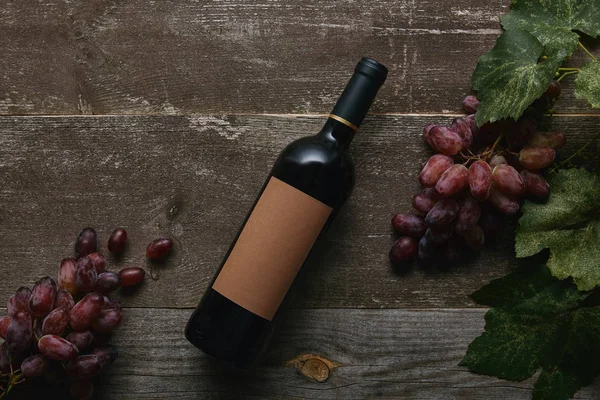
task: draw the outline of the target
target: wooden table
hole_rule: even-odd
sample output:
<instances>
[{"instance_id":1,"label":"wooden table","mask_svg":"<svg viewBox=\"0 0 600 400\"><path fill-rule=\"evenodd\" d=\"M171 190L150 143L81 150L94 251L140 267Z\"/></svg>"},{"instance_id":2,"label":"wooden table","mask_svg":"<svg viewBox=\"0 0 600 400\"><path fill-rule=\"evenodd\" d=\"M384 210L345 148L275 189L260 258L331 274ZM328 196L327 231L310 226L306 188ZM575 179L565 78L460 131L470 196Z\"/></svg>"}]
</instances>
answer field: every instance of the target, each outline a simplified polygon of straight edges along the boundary
<instances>
[{"instance_id":1,"label":"wooden table","mask_svg":"<svg viewBox=\"0 0 600 400\"><path fill-rule=\"evenodd\" d=\"M460 0L297 1L165 0L4 0L0 10L0 298L7 299L20 284L32 285L39 276L56 273L60 259L71 255L75 236L84 225L97 228L103 245L114 227L123 226L130 232L130 250L116 266L143 266L151 273L139 291L119 295L126 308L124 321L114 340L120 351L120 359L97 381L98 399L300 398L529 399L532 381L517 383L476 375L457 365L471 340L482 331L484 311L469 300L468 295L488 281L506 274L515 264L510 234L494 249L446 273L418 269L401 276L390 267L387 253L394 239L389 222L393 213L410 209L411 196L420 189L416 179L420 163L430 154L420 135L427 122L445 122L462 113L461 99L470 92L470 75L478 56L489 50L500 33L498 17L507 11L506 1ZM352 147L359 177L354 194L333 228L312 257L308 284L298 296L261 367L253 371L232 371L211 361L183 339L183 328L235 234L279 151L292 139L317 132L362 55L369 55L389 66L390 75ZM599 118L572 95L573 85L567 82L552 128L576 134L564 152L574 150L597 130ZM160 235L171 236L176 243L174 256L164 265L150 265L143 256L146 243ZM599 384L580 392L576 398L597 398ZM17 390L13 398L30 398Z\"/></svg>"}]
</instances>

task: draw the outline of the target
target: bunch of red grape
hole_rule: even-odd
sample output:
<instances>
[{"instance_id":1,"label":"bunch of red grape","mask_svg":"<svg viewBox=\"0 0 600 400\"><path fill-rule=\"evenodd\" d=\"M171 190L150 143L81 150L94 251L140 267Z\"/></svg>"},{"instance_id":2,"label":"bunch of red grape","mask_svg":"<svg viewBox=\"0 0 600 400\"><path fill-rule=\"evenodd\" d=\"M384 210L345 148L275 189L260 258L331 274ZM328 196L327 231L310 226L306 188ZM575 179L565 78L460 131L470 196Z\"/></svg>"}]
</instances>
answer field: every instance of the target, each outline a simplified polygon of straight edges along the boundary
<instances>
[{"instance_id":1,"label":"bunch of red grape","mask_svg":"<svg viewBox=\"0 0 600 400\"><path fill-rule=\"evenodd\" d=\"M424 140L438 153L428 159L420 172L419 181L424 188L423 192L413 197L412 204L416 212L396 214L392 220L393 229L402 236L395 242L390 252L392 264L405 266L416 257L423 262L439 262L456 261L465 246L477 251L483 247L486 237L492 237L498 232L502 215L510 216L518 212L524 198L543 202L550 196L550 187L541 172L555 161L556 151L566 143L565 136L559 132L539 132L537 121L532 114L541 107L545 110L552 105L560 93L560 83L553 81L544 95L533 104L525 115L517 121L504 120L477 127L475 116L480 101L474 96L467 96L463 102L465 110L471 114L466 117L454 119L449 127L429 123L424 129Z\"/></svg>"},{"instance_id":2,"label":"bunch of red grape","mask_svg":"<svg viewBox=\"0 0 600 400\"><path fill-rule=\"evenodd\" d=\"M8 302L8 315L0 318L0 338L4 340L0 347L0 399L9 392L13 386L29 379L44 379L54 381L67 377L70 383L70 392L75 399L91 399L94 387L90 379L115 360L118 354L117 349L108 343L111 333L122 321L122 311L120 302L107 296L118 288L134 286L143 281L146 272L141 268L124 268L118 273L106 270L107 259L97 249L97 234L93 228L85 228L79 233L75 246L76 258L67 258L62 260L59 267L57 281L48 276L38 279L33 288L20 287ZM148 258L162 258L171 251L172 243L170 239L157 239L148 245L147 254ZM118 256L126 249L127 232L119 227L111 234L107 248Z\"/></svg>"}]
</instances>

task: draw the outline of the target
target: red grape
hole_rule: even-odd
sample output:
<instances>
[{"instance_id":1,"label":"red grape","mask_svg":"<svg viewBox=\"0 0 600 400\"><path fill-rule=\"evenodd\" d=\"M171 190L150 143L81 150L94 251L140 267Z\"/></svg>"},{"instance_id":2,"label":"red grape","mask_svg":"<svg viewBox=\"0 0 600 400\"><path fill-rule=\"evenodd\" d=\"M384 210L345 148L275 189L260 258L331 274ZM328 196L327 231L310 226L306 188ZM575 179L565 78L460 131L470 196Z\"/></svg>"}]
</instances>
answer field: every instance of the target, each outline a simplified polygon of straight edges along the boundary
<instances>
[{"instance_id":1,"label":"red grape","mask_svg":"<svg viewBox=\"0 0 600 400\"><path fill-rule=\"evenodd\" d=\"M62 335L68 325L70 316L68 311L63 308L57 308L47 315L44 320L42 326L42 333L47 334Z\"/></svg>"},{"instance_id":2,"label":"red grape","mask_svg":"<svg viewBox=\"0 0 600 400\"><path fill-rule=\"evenodd\" d=\"M442 197L437 192L434 187L429 187L431 188L425 188L422 193L424 196L437 202L438 201L442 199Z\"/></svg>"},{"instance_id":3,"label":"red grape","mask_svg":"<svg viewBox=\"0 0 600 400\"><path fill-rule=\"evenodd\" d=\"M528 146L521 150L519 156L519 161L525 168L535 170L541 169L547 167L553 163L556 154L555 150L550 147L530 147Z\"/></svg>"},{"instance_id":4,"label":"red grape","mask_svg":"<svg viewBox=\"0 0 600 400\"><path fill-rule=\"evenodd\" d=\"M426 142L432 147L433 147L431 140L430 132L433 127L438 126L435 124L429 124L424 127L423 136Z\"/></svg>"},{"instance_id":5,"label":"red grape","mask_svg":"<svg viewBox=\"0 0 600 400\"><path fill-rule=\"evenodd\" d=\"M121 323L122 317L121 312L111 309L102 309L98 318L92 322L92 329L97 332L111 332Z\"/></svg>"},{"instance_id":6,"label":"red grape","mask_svg":"<svg viewBox=\"0 0 600 400\"><path fill-rule=\"evenodd\" d=\"M31 296L32 292L29 288L25 287L20 287L17 291L14 296L14 311L16 312L18 311L29 312L29 303Z\"/></svg>"},{"instance_id":7,"label":"red grape","mask_svg":"<svg viewBox=\"0 0 600 400\"><path fill-rule=\"evenodd\" d=\"M94 391L93 384L88 380L74 380L76 381L71 381L70 386L70 393L72 397L76 400L88 400L92 399Z\"/></svg>"},{"instance_id":8,"label":"red grape","mask_svg":"<svg viewBox=\"0 0 600 400\"><path fill-rule=\"evenodd\" d=\"M428 229L425 234L426 240L434 246L438 246L449 240L453 233L453 228L452 224L443 225L438 227L432 227Z\"/></svg>"},{"instance_id":9,"label":"red grape","mask_svg":"<svg viewBox=\"0 0 600 400\"><path fill-rule=\"evenodd\" d=\"M445 171L453 165L454 165L454 161L451 157L440 154L436 154L430 158L424 166L419 176L419 180L421 184L425 187L434 187L437 182Z\"/></svg>"},{"instance_id":10,"label":"red grape","mask_svg":"<svg viewBox=\"0 0 600 400\"><path fill-rule=\"evenodd\" d=\"M438 152L445 155L454 155L461 151L463 147L463 139L455 132L448 127L436 126L430 130L429 135L431 143L431 147L435 149Z\"/></svg>"},{"instance_id":11,"label":"red grape","mask_svg":"<svg viewBox=\"0 0 600 400\"><path fill-rule=\"evenodd\" d=\"M111 301L110 299L110 303L107 307L105 304L105 308L109 308L117 311L121 311L122 309L122 307L120 301L117 299L112 299Z\"/></svg>"},{"instance_id":12,"label":"red grape","mask_svg":"<svg viewBox=\"0 0 600 400\"><path fill-rule=\"evenodd\" d=\"M558 81L554 80L552 80L544 95L551 99L555 99L559 97L561 93L561 85Z\"/></svg>"},{"instance_id":13,"label":"red grape","mask_svg":"<svg viewBox=\"0 0 600 400\"><path fill-rule=\"evenodd\" d=\"M92 228L88 227L83 229L79 234L75 246L75 251L78 257L86 256L97 251L97 236L96 231Z\"/></svg>"},{"instance_id":14,"label":"red grape","mask_svg":"<svg viewBox=\"0 0 600 400\"><path fill-rule=\"evenodd\" d=\"M151 259L159 259L163 258L169 254L172 250L173 244L172 240L167 238L160 238L152 241L147 247L146 252L146 256Z\"/></svg>"},{"instance_id":15,"label":"red grape","mask_svg":"<svg viewBox=\"0 0 600 400\"><path fill-rule=\"evenodd\" d=\"M442 257L446 260L451 262L456 261L460 257L461 251L463 247L463 241L458 236L453 236L441 246L440 250Z\"/></svg>"},{"instance_id":16,"label":"red grape","mask_svg":"<svg viewBox=\"0 0 600 400\"><path fill-rule=\"evenodd\" d=\"M0 345L0 374L8 374L10 371L10 359L8 354L7 343L5 342L1 344Z\"/></svg>"},{"instance_id":17,"label":"red grape","mask_svg":"<svg viewBox=\"0 0 600 400\"><path fill-rule=\"evenodd\" d=\"M424 262L432 260L435 256L435 246L427 240L427 239L424 235L420 240L418 244L418 250L417 255L419 260Z\"/></svg>"},{"instance_id":18,"label":"red grape","mask_svg":"<svg viewBox=\"0 0 600 400\"><path fill-rule=\"evenodd\" d=\"M514 121L510 120L501 120L491 123L486 123L479 128L481 136L486 136L489 144L493 143L500 135L512 130L514 130Z\"/></svg>"},{"instance_id":19,"label":"red grape","mask_svg":"<svg viewBox=\"0 0 600 400\"><path fill-rule=\"evenodd\" d=\"M537 127L537 123L535 119L531 118L524 118L517 121L514 125L513 129L508 131L507 140L509 147L516 150L520 149L527 144L536 131Z\"/></svg>"},{"instance_id":20,"label":"red grape","mask_svg":"<svg viewBox=\"0 0 600 400\"><path fill-rule=\"evenodd\" d=\"M16 312L16 302L15 295L12 295L7 303L7 315L13 317Z\"/></svg>"},{"instance_id":21,"label":"red grape","mask_svg":"<svg viewBox=\"0 0 600 400\"><path fill-rule=\"evenodd\" d=\"M492 174L492 178L497 188L504 193L508 195L517 197L523 195L525 188L523 179L517 170L507 164L502 164L494 167Z\"/></svg>"},{"instance_id":22,"label":"red grape","mask_svg":"<svg viewBox=\"0 0 600 400\"><path fill-rule=\"evenodd\" d=\"M66 340L74 344L78 349L80 353L88 348L91 344L95 336L89 331L78 332L74 332L76 331L71 332L66 336Z\"/></svg>"},{"instance_id":23,"label":"red grape","mask_svg":"<svg viewBox=\"0 0 600 400\"><path fill-rule=\"evenodd\" d=\"M30 345L33 332L31 315L26 312L18 311L12 318L6 333L6 338L5 338L8 348L12 354L18 354L28 349Z\"/></svg>"},{"instance_id":24,"label":"red grape","mask_svg":"<svg viewBox=\"0 0 600 400\"><path fill-rule=\"evenodd\" d=\"M113 272L102 272L98 277L96 285L95 291L101 294L106 294L110 293L119 288L120 284L119 275Z\"/></svg>"},{"instance_id":25,"label":"red grape","mask_svg":"<svg viewBox=\"0 0 600 400\"><path fill-rule=\"evenodd\" d=\"M45 371L48 363L44 356L39 354L35 354L25 359L21 364L21 372L24 377L34 377L41 376Z\"/></svg>"},{"instance_id":26,"label":"red grape","mask_svg":"<svg viewBox=\"0 0 600 400\"><path fill-rule=\"evenodd\" d=\"M469 127L474 138L477 136L479 132L479 128L475 120L475 114L469 114L465 119L465 123L466 121L469 126Z\"/></svg>"},{"instance_id":27,"label":"red grape","mask_svg":"<svg viewBox=\"0 0 600 400\"><path fill-rule=\"evenodd\" d=\"M133 286L143 281L145 275L145 271L141 268L135 267L126 268L122 269L119 273L119 277L122 287L126 287Z\"/></svg>"},{"instance_id":28,"label":"red grape","mask_svg":"<svg viewBox=\"0 0 600 400\"><path fill-rule=\"evenodd\" d=\"M78 356L74 361L70 362L66 367L66 371L68 376L75 379L89 378L94 376L98 374L102 367L100 360L98 356L91 354Z\"/></svg>"},{"instance_id":29,"label":"red grape","mask_svg":"<svg viewBox=\"0 0 600 400\"><path fill-rule=\"evenodd\" d=\"M29 311L33 317L43 317L49 313L54 307L54 305L57 288L56 282L50 277L46 276L37 281L32 291L29 303Z\"/></svg>"},{"instance_id":30,"label":"red grape","mask_svg":"<svg viewBox=\"0 0 600 400\"><path fill-rule=\"evenodd\" d=\"M122 228L117 228L112 234L109 239L108 244L108 250L113 253L119 254L124 252L127 240L127 231Z\"/></svg>"},{"instance_id":31,"label":"red grape","mask_svg":"<svg viewBox=\"0 0 600 400\"><path fill-rule=\"evenodd\" d=\"M481 215L481 208L478 201L471 196L467 196L466 198L459 202L459 208L457 216L455 223L455 230L457 234L462 236L471 228L476 225Z\"/></svg>"},{"instance_id":32,"label":"red grape","mask_svg":"<svg viewBox=\"0 0 600 400\"><path fill-rule=\"evenodd\" d=\"M525 192L530 196L538 200L544 201L549 197L550 193L550 186L543 176L541 174L525 170L521 171L521 173L525 186Z\"/></svg>"},{"instance_id":33,"label":"red grape","mask_svg":"<svg viewBox=\"0 0 600 400\"><path fill-rule=\"evenodd\" d=\"M448 224L452 222L455 218L458 211L458 205L456 201L452 199L444 199L439 202L430 210L425 219L427 225L431 227L436 226L440 226Z\"/></svg>"},{"instance_id":34,"label":"red grape","mask_svg":"<svg viewBox=\"0 0 600 400\"><path fill-rule=\"evenodd\" d=\"M483 247L484 243L484 234L483 230L479 225L475 225L465 233L465 243L470 247L475 250L479 250Z\"/></svg>"},{"instance_id":35,"label":"red grape","mask_svg":"<svg viewBox=\"0 0 600 400\"><path fill-rule=\"evenodd\" d=\"M88 256L92 262L96 270L97 274L99 274L105 271L106 263L106 259L102 254L98 252L95 252L88 255Z\"/></svg>"},{"instance_id":36,"label":"red grape","mask_svg":"<svg viewBox=\"0 0 600 400\"><path fill-rule=\"evenodd\" d=\"M486 200L489 195L490 188L492 181L492 171L489 165L484 161L478 161L473 162L469 169L469 184L472 196L479 200Z\"/></svg>"},{"instance_id":37,"label":"red grape","mask_svg":"<svg viewBox=\"0 0 600 400\"><path fill-rule=\"evenodd\" d=\"M392 226L399 234L419 238L424 234L427 228L423 217L413 214L396 214L392 220Z\"/></svg>"},{"instance_id":38,"label":"red grape","mask_svg":"<svg viewBox=\"0 0 600 400\"><path fill-rule=\"evenodd\" d=\"M424 194L418 194L413 197L412 202L413 207L421 214L426 215L436 203L437 201L432 199Z\"/></svg>"},{"instance_id":39,"label":"red grape","mask_svg":"<svg viewBox=\"0 0 600 400\"><path fill-rule=\"evenodd\" d=\"M60 336L49 334L51 335L45 335L40 338L38 342L38 346L41 353L48 358L57 361L68 361L76 359L79 353L76 346Z\"/></svg>"},{"instance_id":40,"label":"red grape","mask_svg":"<svg viewBox=\"0 0 600 400\"><path fill-rule=\"evenodd\" d=\"M470 114L475 114L480 105L480 101L477 97L473 95L468 95L470 96L465 97L463 101L463 106L466 112Z\"/></svg>"},{"instance_id":41,"label":"red grape","mask_svg":"<svg viewBox=\"0 0 600 400\"><path fill-rule=\"evenodd\" d=\"M497 166L503 164L507 164L507 161L505 157L501 155L497 154L498 155L494 155L489 163L489 164L492 169Z\"/></svg>"},{"instance_id":42,"label":"red grape","mask_svg":"<svg viewBox=\"0 0 600 400\"><path fill-rule=\"evenodd\" d=\"M77 294L77 289L75 283L75 272L77 265L77 260L73 258L67 258L62 260L59 268L58 277L58 288L64 289L73 295Z\"/></svg>"},{"instance_id":43,"label":"red grape","mask_svg":"<svg viewBox=\"0 0 600 400\"><path fill-rule=\"evenodd\" d=\"M404 236L396 241L389 253L391 262L396 265L412 260L416 256L417 252L417 242L413 237Z\"/></svg>"},{"instance_id":44,"label":"red grape","mask_svg":"<svg viewBox=\"0 0 600 400\"><path fill-rule=\"evenodd\" d=\"M99 315L104 302L103 297L96 293L89 293L73 307L70 313L70 324L72 329L76 331L83 331L88 329L94 319L95 320Z\"/></svg>"},{"instance_id":45,"label":"red grape","mask_svg":"<svg viewBox=\"0 0 600 400\"><path fill-rule=\"evenodd\" d=\"M75 271L75 284L78 290L83 293L87 293L93 290L96 285L97 279L97 272L93 262L88 256L84 256L77 261L77 267Z\"/></svg>"},{"instance_id":46,"label":"red grape","mask_svg":"<svg viewBox=\"0 0 600 400\"><path fill-rule=\"evenodd\" d=\"M563 147L566 143L566 139L565 135L559 132L536 132L529 141L528 145L535 147L550 147L554 149L559 149Z\"/></svg>"},{"instance_id":47,"label":"red grape","mask_svg":"<svg viewBox=\"0 0 600 400\"><path fill-rule=\"evenodd\" d=\"M499 190L493 186L492 186L488 200L497 210L507 215L511 215L516 214L519 210L520 206L518 202L510 197L504 194Z\"/></svg>"},{"instance_id":48,"label":"red grape","mask_svg":"<svg viewBox=\"0 0 600 400\"><path fill-rule=\"evenodd\" d=\"M507 163L518 171L520 171L524 169L523 165L519 162L519 156L511 153L506 153L505 158L507 161Z\"/></svg>"},{"instance_id":49,"label":"red grape","mask_svg":"<svg viewBox=\"0 0 600 400\"><path fill-rule=\"evenodd\" d=\"M470 128L470 123L465 120L466 119L461 118L457 118L452 121L450 128L456 132L461 138L463 143L463 148L467 148L472 145L473 139L473 135Z\"/></svg>"},{"instance_id":50,"label":"red grape","mask_svg":"<svg viewBox=\"0 0 600 400\"><path fill-rule=\"evenodd\" d=\"M6 333L10 324L11 320L11 317L7 316L3 316L5 317L0 317L0 336L1 340L6 338Z\"/></svg>"},{"instance_id":51,"label":"red grape","mask_svg":"<svg viewBox=\"0 0 600 400\"><path fill-rule=\"evenodd\" d=\"M115 361L118 356L118 352L115 346L108 344L93 348L89 354L93 354L99 357L100 360L103 367L108 365Z\"/></svg>"},{"instance_id":52,"label":"red grape","mask_svg":"<svg viewBox=\"0 0 600 400\"><path fill-rule=\"evenodd\" d=\"M74 305L74 300L71 294L67 291L63 289L59 289L61 290L58 290L56 296L54 306L55 309L62 308L67 309L65 310L70 311Z\"/></svg>"},{"instance_id":53,"label":"red grape","mask_svg":"<svg viewBox=\"0 0 600 400\"><path fill-rule=\"evenodd\" d=\"M436 191L443 197L448 197L465 189L469 184L469 171L463 164L455 164L444 172L437 182L435 186Z\"/></svg>"}]
</instances>

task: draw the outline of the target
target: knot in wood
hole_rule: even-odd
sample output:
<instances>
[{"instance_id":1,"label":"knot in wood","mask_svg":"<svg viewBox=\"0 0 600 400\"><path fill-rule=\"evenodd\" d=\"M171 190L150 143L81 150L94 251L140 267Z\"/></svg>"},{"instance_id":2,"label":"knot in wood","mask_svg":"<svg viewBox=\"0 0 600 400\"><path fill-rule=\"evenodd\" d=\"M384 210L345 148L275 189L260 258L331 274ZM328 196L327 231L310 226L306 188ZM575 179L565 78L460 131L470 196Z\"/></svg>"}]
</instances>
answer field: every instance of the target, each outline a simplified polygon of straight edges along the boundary
<instances>
[{"instance_id":1,"label":"knot in wood","mask_svg":"<svg viewBox=\"0 0 600 400\"><path fill-rule=\"evenodd\" d=\"M333 370L342 365L331 361L319 355L313 354L302 354L286 362L285 366L297 369L302 375L311 378L320 383L327 381Z\"/></svg>"},{"instance_id":2,"label":"knot in wood","mask_svg":"<svg viewBox=\"0 0 600 400\"><path fill-rule=\"evenodd\" d=\"M311 378L321 383L326 381L329 377L330 371L328 366L324 362L317 358L311 358L305 361L300 371L303 375Z\"/></svg>"}]
</instances>

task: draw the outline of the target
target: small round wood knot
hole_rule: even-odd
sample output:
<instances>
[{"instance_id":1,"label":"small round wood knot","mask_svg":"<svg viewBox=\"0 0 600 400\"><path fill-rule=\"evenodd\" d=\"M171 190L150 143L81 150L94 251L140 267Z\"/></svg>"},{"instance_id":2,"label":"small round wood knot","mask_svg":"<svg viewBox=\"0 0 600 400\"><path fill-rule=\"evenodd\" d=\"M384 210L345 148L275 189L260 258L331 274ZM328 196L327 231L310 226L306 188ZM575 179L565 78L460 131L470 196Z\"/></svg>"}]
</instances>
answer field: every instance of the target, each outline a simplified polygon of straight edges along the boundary
<instances>
[{"instance_id":1,"label":"small round wood knot","mask_svg":"<svg viewBox=\"0 0 600 400\"><path fill-rule=\"evenodd\" d=\"M321 360L316 358L311 358L306 360L302 367L300 371L303 375L312 378L321 383L326 381L329 377L330 371L329 367Z\"/></svg>"}]
</instances>

